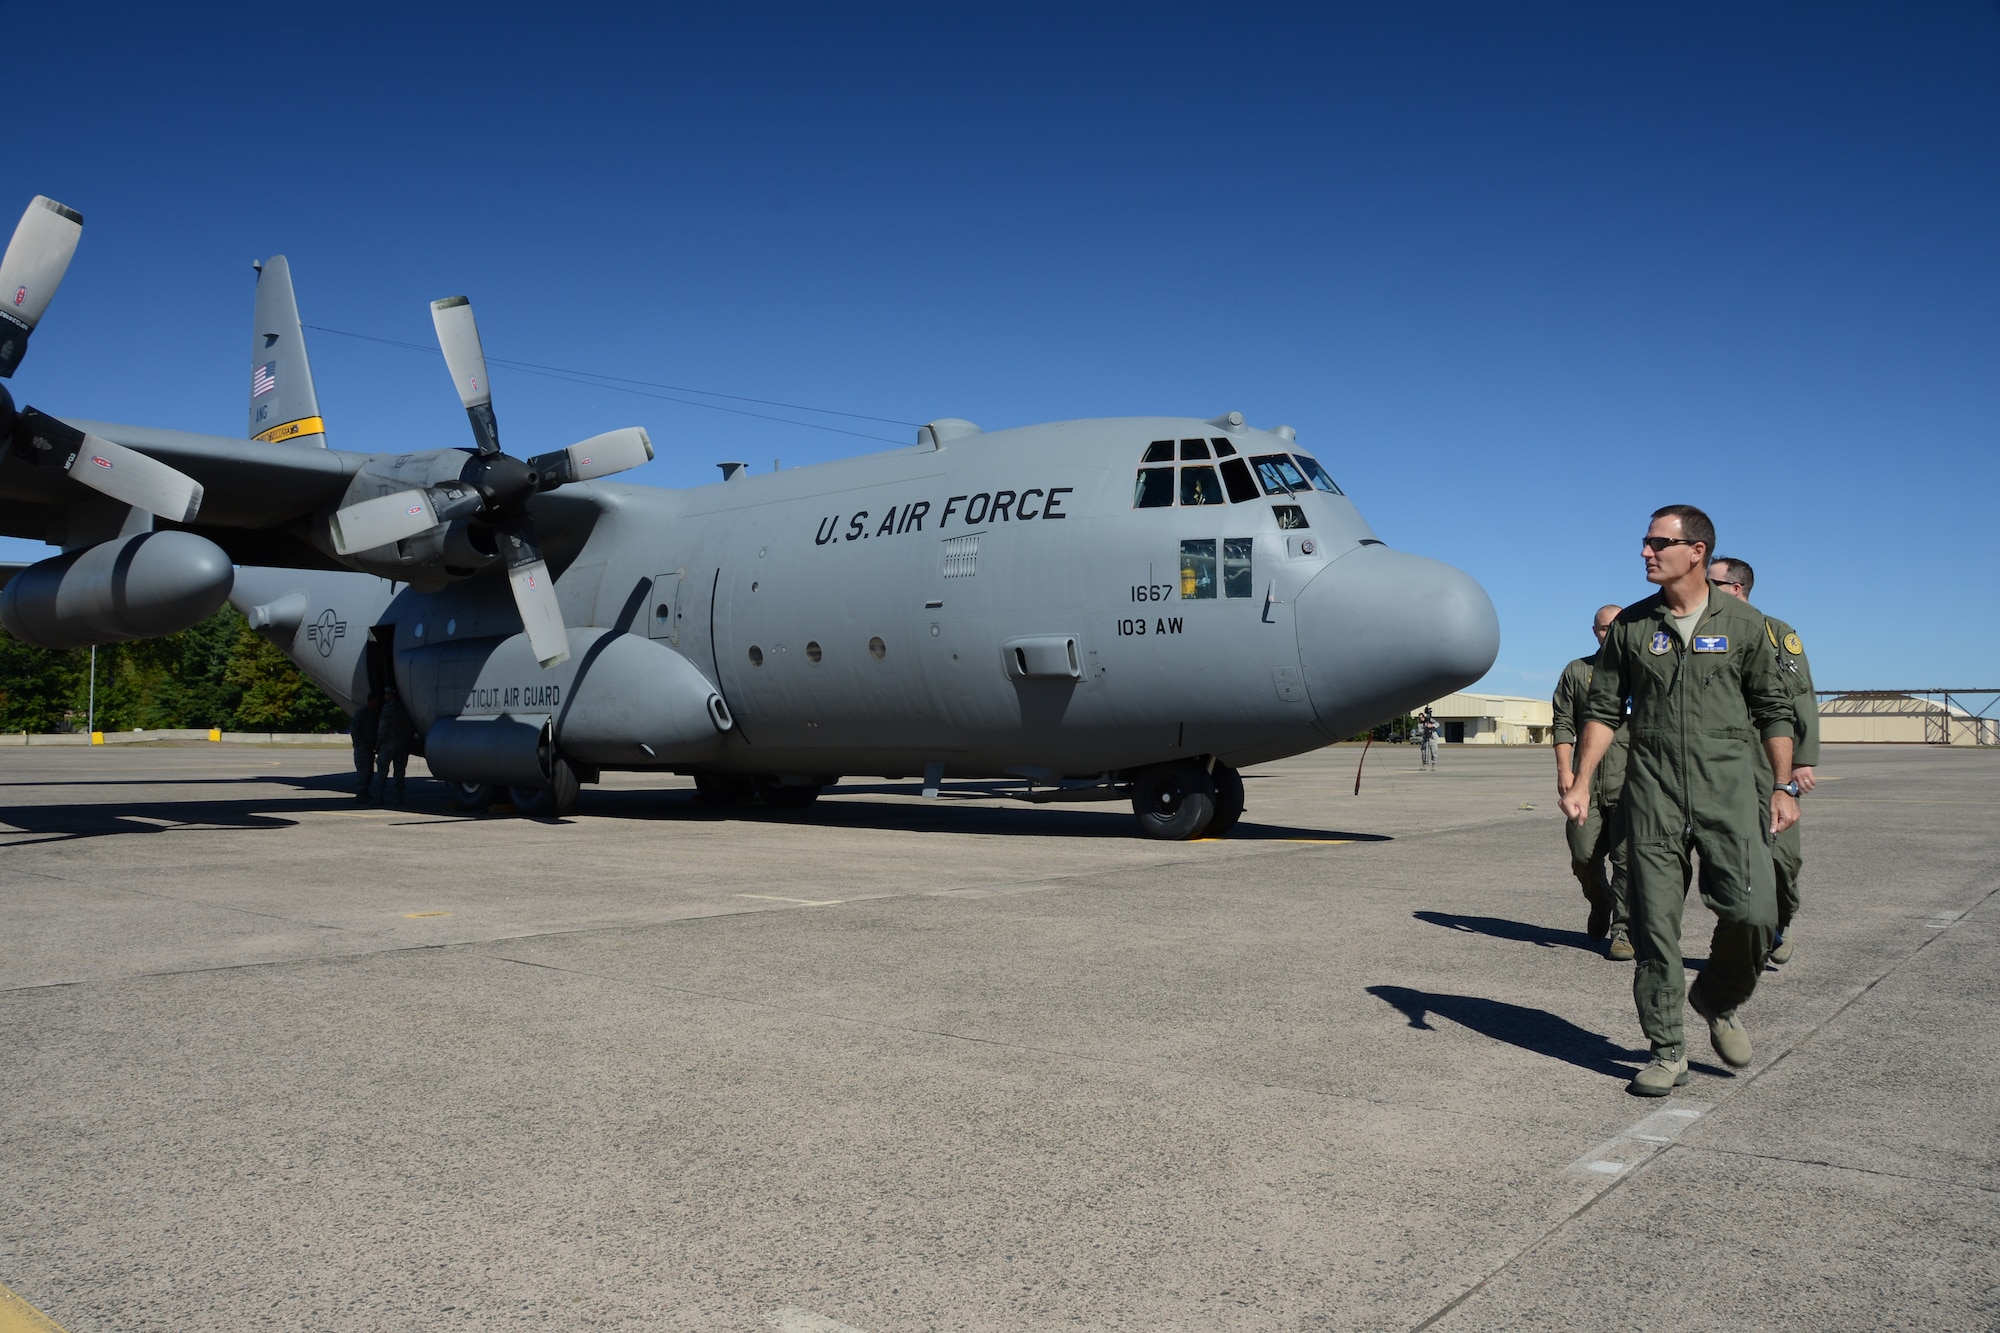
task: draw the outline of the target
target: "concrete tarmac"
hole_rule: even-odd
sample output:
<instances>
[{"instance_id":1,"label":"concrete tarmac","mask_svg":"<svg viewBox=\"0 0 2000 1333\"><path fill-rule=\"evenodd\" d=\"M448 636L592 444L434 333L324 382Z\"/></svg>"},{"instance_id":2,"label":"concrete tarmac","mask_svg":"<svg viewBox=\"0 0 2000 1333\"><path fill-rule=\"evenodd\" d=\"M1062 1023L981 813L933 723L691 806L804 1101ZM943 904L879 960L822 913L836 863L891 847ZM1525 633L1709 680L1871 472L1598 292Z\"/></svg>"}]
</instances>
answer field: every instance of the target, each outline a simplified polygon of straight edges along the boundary
<instances>
[{"instance_id":1,"label":"concrete tarmac","mask_svg":"<svg viewBox=\"0 0 2000 1333\"><path fill-rule=\"evenodd\" d=\"M74 1333L137 1329L662 1329L888 1333L982 1329L1988 1329L2000 1328L2000 754L1832 745L1807 814L1798 954L1744 1008L1757 1059L1732 1076L1689 1014L1694 1082L1664 1102L1623 1091L1645 1056L1624 966L1602 958L1568 869L1548 752L1449 748L1433 774L1405 747L1374 749L1360 796L1350 794L1359 750L1343 746L1252 771L1238 837L1185 845L1137 839L1126 806L1029 807L960 791L926 803L912 784L850 784L805 812L701 810L684 781L615 775L564 822L453 816L414 764L410 810L357 807L343 751L199 746L0 750L0 1281ZM1695 900L1684 933L1698 961L1713 920Z\"/></svg>"}]
</instances>

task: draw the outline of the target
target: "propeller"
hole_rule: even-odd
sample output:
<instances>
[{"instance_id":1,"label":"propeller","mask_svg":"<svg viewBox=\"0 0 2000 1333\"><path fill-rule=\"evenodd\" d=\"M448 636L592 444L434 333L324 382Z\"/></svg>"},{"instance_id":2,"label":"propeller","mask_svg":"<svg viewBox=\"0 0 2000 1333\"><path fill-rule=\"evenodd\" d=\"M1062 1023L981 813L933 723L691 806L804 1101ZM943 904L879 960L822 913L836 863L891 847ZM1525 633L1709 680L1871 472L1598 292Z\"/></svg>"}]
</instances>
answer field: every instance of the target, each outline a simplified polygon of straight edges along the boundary
<instances>
[{"instance_id":1,"label":"propeller","mask_svg":"<svg viewBox=\"0 0 2000 1333\"><path fill-rule=\"evenodd\" d=\"M11 394L0 385L0 448L33 465L60 469L76 481L114 499L177 522L191 522L200 508L204 489L189 476L142 453L90 434L29 406L17 412ZM29 203L0 261L0 379L10 378L25 356L30 338L65 275L81 236L82 216L77 211L39 194Z\"/></svg>"},{"instance_id":2,"label":"propeller","mask_svg":"<svg viewBox=\"0 0 2000 1333\"><path fill-rule=\"evenodd\" d=\"M536 657L545 669L568 658L567 637L552 579L538 543L528 503L531 496L570 483L614 474L647 462L655 456L648 434L637 427L608 432L560 450L522 460L502 453L484 355L472 309L464 296L432 302L432 313L440 347L471 424L477 448L456 482L398 492L346 506L332 515L331 528L336 553L346 556L428 532L461 519L474 519L492 528L506 567L510 589Z\"/></svg>"}]
</instances>

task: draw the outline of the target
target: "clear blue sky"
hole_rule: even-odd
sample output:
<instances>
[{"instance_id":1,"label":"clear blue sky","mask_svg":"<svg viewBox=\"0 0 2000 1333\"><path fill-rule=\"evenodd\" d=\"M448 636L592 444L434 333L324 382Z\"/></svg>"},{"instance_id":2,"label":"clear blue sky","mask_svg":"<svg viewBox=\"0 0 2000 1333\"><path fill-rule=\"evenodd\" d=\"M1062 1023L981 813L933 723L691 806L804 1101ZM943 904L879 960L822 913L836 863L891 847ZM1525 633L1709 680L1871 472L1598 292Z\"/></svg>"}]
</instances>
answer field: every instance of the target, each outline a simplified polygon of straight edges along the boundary
<instances>
[{"instance_id":1,"label":"clear blue sky","mask_svg":"<svg viewBox=\"0 0 2000 1333\"><path fill-rule=\"evenodd\" d=\"M1636 541L1655 505L1698 502L1761 575L1758 603L1799 625L1823 687L2000 685L1989 534L2000 478L2000 5L1837 3L1790 4L994 7L677 7L53 6L8 15L10 47L25 56L6 161L14 209L43 191L86 214L82 249L13 389L21 400L77 416L242 434L254 256L289 255L308 323L430 345L429 299L471 294L492 355L916 422L960 415L992 428L1083 416L1244 411L1254 424L1292 423L1392 544L1460 564L1494 595L1505 639L1486 689L1540 694L1588 641L1592 608L1645 595ZM633 477L660 486L708 483L718 459L804 464L888 444L500 371L497 409L511 452L537 452L620 424L648 425L663 456ZM441 361L394 347L308 333L332 442L350 450L452 446L469 438ZM776 411L902 442L910 428ZM0 558L39 558L48 548L0 542Z\"/></svg>"}]
</instances>

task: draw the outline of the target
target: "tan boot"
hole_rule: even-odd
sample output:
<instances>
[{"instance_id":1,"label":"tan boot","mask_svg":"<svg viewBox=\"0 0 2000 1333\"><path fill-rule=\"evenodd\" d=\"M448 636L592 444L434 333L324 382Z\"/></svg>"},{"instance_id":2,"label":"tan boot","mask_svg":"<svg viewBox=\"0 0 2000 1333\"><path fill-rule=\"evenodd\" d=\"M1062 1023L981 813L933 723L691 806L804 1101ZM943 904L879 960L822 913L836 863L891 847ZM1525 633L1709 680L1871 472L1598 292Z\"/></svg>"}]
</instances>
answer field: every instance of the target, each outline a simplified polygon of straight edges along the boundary
<instances>
[{"instance_id":1,"label":"tan boot","mask_svg":"<svg viewBox=\"0 0 2000 1333\"><path fill-rule=\"evenodd\" d=\"M1708 1022L1712 1046L1718 1056L1729 1066L1740 1069L1748 1066L1752 1060L1752 1043L1735 1009L1713 1012L1706 1008L1698 980L1689 990L1688 1004Z\"/></svg>"},{"instance_id":2,"label":"tan boot","mask_svg":"<svg viewBox=\"0 0 2000 1333\"><path fill-rule=\"evenodd\" d=\"M1779 929L1767 959L1771 963L1781 965L1787 963L1793 955L1794 946L1789 927Z\"/></svg>"},{"instance_id":3,"label":"tan boot","mask_svg":"<svg viewBox=\"0 0 2000 1333\"><path fill-rule=\"evenodd\" d=\"M1622 932L1613 935L1609 943L1606 956L1612 961L1629 962L1635 959L1635 950L1627 935Z\"/></svg>"},{"instance_id":4,"label":"tan boot","mask_svg":"<svg viewBox=\"0 0 2000 1333\"><path fill-rule=\"evenodd\" d=\"M1689 1066L1685 1056L1676 1061L1669 1062L1656 1055L1652 1060L1628 1085L1628 1091L1636 1095L1650 1097L1663 1097L1669 1095L1674 1088L1687 1085L1690 1081Z\"/></svg>"}]
</instances>

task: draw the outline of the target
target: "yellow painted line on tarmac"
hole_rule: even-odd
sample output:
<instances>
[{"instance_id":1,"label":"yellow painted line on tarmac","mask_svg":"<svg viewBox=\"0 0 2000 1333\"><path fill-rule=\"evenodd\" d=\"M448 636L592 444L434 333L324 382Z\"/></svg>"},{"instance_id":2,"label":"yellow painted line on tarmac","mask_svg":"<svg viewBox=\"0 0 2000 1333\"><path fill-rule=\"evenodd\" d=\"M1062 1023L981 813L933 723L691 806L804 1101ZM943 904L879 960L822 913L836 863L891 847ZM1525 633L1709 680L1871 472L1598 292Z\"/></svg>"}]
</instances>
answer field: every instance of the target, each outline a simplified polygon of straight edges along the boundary
<instances>
[{"instance_id":1,"label":"yellow painted line on tarmac","mask_svg":"<svg viewBox=\"0 0 2000 1333\"><path fill-rule=\"evenodd\" d=\"M66 1333L63 1328L5 1286L0 1283L0 1333Z\"/></svg>"},{"instance_id":2,"label":"yellow painted line on tarmac","mask_svg":"<svg viewBox=\"0 0 2000 1333\"><path fill-rule=\"evenodd\" d=\"M407 912L403 914L405 918L410 919L445 917L450 916L454 913L447 911L426 911L424 912Z\"/></svg>"}]
</instances>

